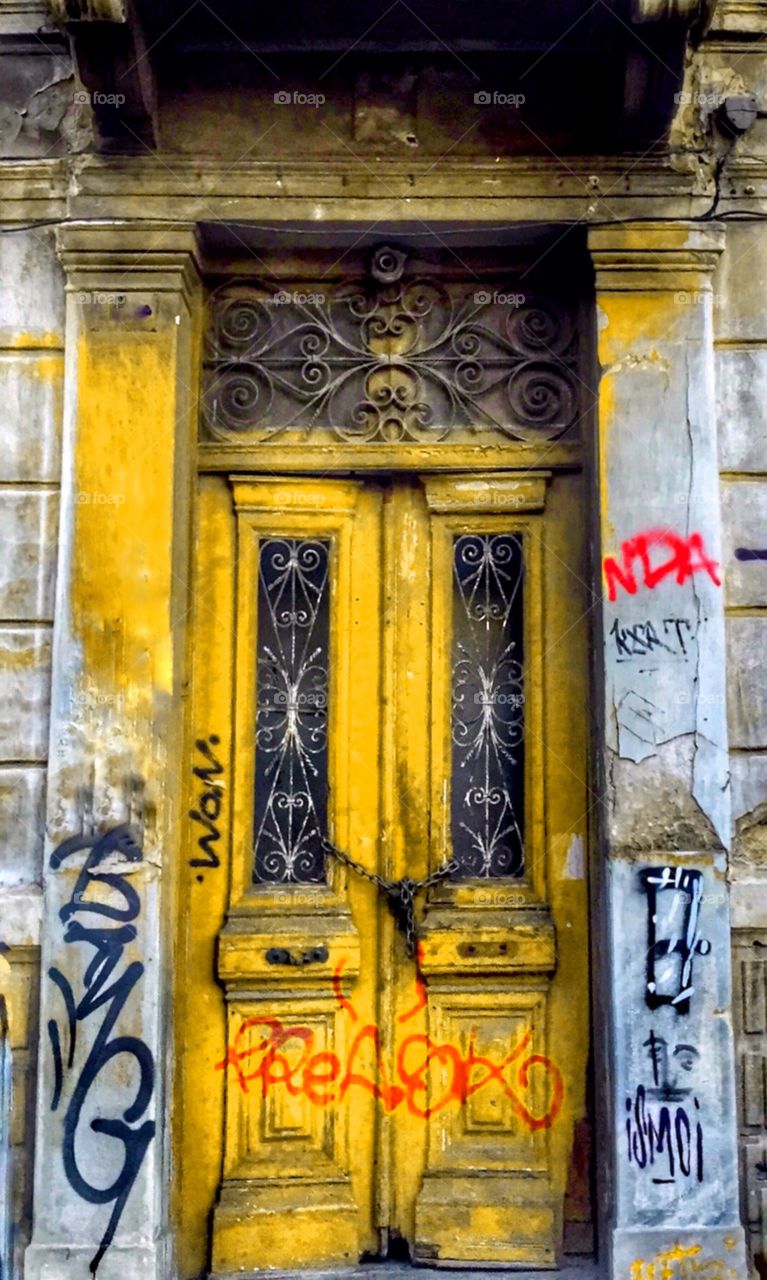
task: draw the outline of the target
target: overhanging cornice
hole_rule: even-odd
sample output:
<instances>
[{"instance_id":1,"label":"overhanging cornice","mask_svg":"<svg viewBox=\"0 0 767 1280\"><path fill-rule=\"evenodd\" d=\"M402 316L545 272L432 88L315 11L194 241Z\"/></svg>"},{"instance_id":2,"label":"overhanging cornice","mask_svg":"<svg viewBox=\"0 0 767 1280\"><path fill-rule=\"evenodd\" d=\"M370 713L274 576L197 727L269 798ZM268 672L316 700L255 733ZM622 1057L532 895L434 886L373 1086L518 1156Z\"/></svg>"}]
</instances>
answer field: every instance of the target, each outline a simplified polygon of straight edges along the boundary
<instances>
[{"instance_id":1,"label":"overhanging cornice","mask_svg":"<svg viewBox=\"0 0 767 1280\"><path fill-rule=\"evenodd\" d=\"M25 161L0 164L0 221L11 224L47 219L177 220L186 223L228 224L293 220L319 224L327 218L345 222L396 216L401 219L538 223L607 223L625 219L704 217L714 198L713 182L696 162L678 166L667 157L584 157L558 169L546 159L463 160L442 168L418 167L399 159L382 160L373 175L349 157L323 160L242 161L238 164L173 155L143 157L84 156L52 161Z\"/></svg>"},{"instance_id":2,"label":"overhanging cornice","mask_svg":"<svg viewBox=\"0 0 767 1280\"><path fill-rule=\"evenodd\" d=\"M484 87L483 78L518 79L541 108L543 124L534 113L522 143L558 139L563 124L575 134L564 149L569 155L604 149L615 151L621 144L641 150L671 124L690 26L700 21L707 0L573 0L519 0L511 9L475 0L470 32L460 5L424 0L418 12L405 5L400 15L365 4L332 6L322 13L308 0L290 0L269 9L226 0L214 7L167 0L50 0L52 13L70 35L78 72L91 99L99 149L108 152L137 152L158 147L163 95L199 84L203 74L207 95L230 94L234 85L253 88L252 112L261 114L258 91L270 100L276 87L298 74L296 59L315 60L306 73L328 88L328 76L345 77L353 92L360 67L407 66L415 84L421 71L439 74L440 59L448 61L448 72L462 69L469 79L461 92ZM555 119L545 109L554 89L571 105L568 112L556 97ZM614 126L615 137L606 148L599 136ZM517 122L507 114L501 126L513 134Z\"/></svg>"}]
</instances>

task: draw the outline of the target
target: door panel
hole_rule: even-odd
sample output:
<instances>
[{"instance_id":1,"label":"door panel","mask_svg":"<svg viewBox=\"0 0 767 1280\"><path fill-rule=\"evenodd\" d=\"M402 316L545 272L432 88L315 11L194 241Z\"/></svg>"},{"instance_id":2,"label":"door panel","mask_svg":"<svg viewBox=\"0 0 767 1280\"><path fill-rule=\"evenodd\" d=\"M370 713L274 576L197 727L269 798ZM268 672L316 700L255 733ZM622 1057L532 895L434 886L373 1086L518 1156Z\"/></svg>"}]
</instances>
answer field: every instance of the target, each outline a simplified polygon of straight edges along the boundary
<instances>
[{"instance_id":1,"label":"door panel","mask_svg":"<svg viewBox=\"0 0 767 1280\"><path fill-rule=\"evenodd\" d=\"M545 758L543 655L546 651L560 703L566 700L555 667L564 679L569 660L548 637L556 623L556 601L544 613L544 569L557 576L556 517L545 513L547 476L520 478L474 475L470 477L425 477L410 498L418 511L424 546L416 565L431 606L419 616L427 628L428 668L421 683L427 703L404 700L396 715L400 771L415 791L421 778L429 796L428 815L409 803L406 812L420 814L396 874L420 875L463 853L461 876L431 890L422 929L420 966L428 993L421 1038L398 1039L406 1079L420 1078L412 1110L422 1127L423 1161L404 1189L395 1220L406 1223L415 1259L541 1264L554 1261L562 1232L563 1169L567 1167L568 1146L551 1142L556 1125L567 1132L565 1075L552 1046L551 995L556 984L557 932L551 900L546 834L547 789L568 786L568 771L581 777L583 756L571 741L563 759ZM567 988L567 1004L586 1021L586 944L584 920L579 961L558 983ZM524 853L503 835L512 826L505 784L523 794ZM405 1168L417 1142L412 1117L401 1129L396 1169ZM583 1095L586 1037L581 1033L582 1053L573 1045L568 1066ZM468 600L474 634L455 628ZM472 563L461 585L456 563L461 549ZM458 826L468 830L476 858L454 837ZM570 820L582 821L586 806L582 793ZM418 594L410 573L402 591ZM427 846L428 856L414 862L414 850ZM524 675L516 666L519 649L525 654ZM518 555L512 564L510 538Z\"/></svg>"},{"instance_id":2,"label":"door panel","mask_svg":"<svg viewBox=\"0 0 767 1280\"><path fill-rule=\"evenodd\" d=\"M211 1239L214 1272L350 1264L402 1241L413 1261L550 1265L562 1250L563 1210L575 1126L584 1115L588 1042L586 885L585 662L580 478L539 472L362 480L244 479L205 481L201 508L200 573L237 584L229 616L235 639L213 642L222 617L203 596L197 610L191 738L217 689L217 714L230 688L231 758L226 735L219 740L232 777L231 820L221 839L221 869L230 876L225 920L219 880L208 920L190 882L182 944L191 976L184 1002L179 1097L182 1114L194 1106L195 1081L205 1078L205 1107L180 1134L180 1214L193 1241L217 1180ZM418 895L418 956L412 957L385 899L370 880L320 853L318 839L325 833L364 870L389 880L424 878L456 857L457 871ZM184 1191L211 1128L202 1191ZM205 1029L195 1027L195 1009L205 1011ZM190 821L190 850L200 829Z\"/></svg>"},{"instance_id":3,"label":"door panel","mask_svg":"<svg viewBox=\"0 0 767 1280\"><path fill-rule=\"evenodd\" d=\"M232 485L237 527L237 612L232 880L228 919L219 939L218 974L227 994L228 1052L222 1059L227 1081L223 1182L213 1224L213 1266L223 1273L262 1260L272 1266L349 1261L376 1243L372 1225L374 1100L370 1094L356 1096L353 1109L324 1102L335 1087L348 1025L332 987L335 973L355 983L355 1008L366 1024L373 1021L375 969L360 970L361 946L376 948L376 904L360 895L341 869L331 866L325 879L316 836L326 822L335 840L361 861L374 865L378 804L376 753L379 709L377 697L358 698L359 687L376 689L378 680L380 495L354 482L252 480ZM319 548L325 553L323 601L317 600ZM325 807L318 801L317 778L330 778ZM316 615L325 602L327 642L323 643Z\"/></svg>"}]
</instances>

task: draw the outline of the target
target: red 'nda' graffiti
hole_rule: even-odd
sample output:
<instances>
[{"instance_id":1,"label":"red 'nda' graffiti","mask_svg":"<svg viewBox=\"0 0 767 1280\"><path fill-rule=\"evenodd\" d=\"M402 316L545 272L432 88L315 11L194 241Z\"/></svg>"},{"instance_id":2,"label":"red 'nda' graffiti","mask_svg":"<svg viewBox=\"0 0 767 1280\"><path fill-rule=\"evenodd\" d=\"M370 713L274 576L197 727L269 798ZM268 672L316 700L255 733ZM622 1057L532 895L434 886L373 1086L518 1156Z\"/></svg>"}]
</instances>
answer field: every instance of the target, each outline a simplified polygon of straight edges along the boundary
<instances>
[{"instance_id":1,"label":"red 'nda' graffiti","mask_svg":"<svg viewBox=\"0 0 767 1280\"><path fill-rule=\"evenodd\" d=\"M303 1096L320 1108L343 1101L350 1088L358 1088L371 1094L388 1114L403 1106L414 1116L427 1118L452 1104L463 1105L470 1097L492 1084L500 1089L510 1101L514 1113L531 1132L551 1126L560 1111L564 1093L563 1075L546 1055L528 1052L533 1032L527 1031L502 1059L494 1059L477 1052L475 1033L471 1035L465 1052L453 1044L436 1042L429 1034L411 1033L403 1038L394 1057L394 1080L389 1080L379 1029L374 1023L358 1025L358 1015L351 1002L340 994L340 974L338 970L332 983L339 1003L356 1028L343 1059L333 1052L315 1050L315 1031L306 1025L286 1025L276 1016L261 1016L244 1019L222 1061L216 1064L217 1071L233 1067L239 1086L247 1094L251 1083L259 1081L262 1097L279 1085L294 1097ZM548 1086L546 1107L539 1115L531 1110L526 1101L535 1071L542 1072ZM429 1102L429 1068L434 1062L445 1067L443 1094ZM425 986L419 984L417 1005L399 1019L406 1022L425 1002ZM252 1040L253 1028L263 1028L261 1041Z\"/></svg>"},{"instance_id":2,"label":"red 'nda' graffiti","mask_svg":"<svg viewBox=\"0 0 767 1280\"><path fill-rule=\"evenodd\" d=\"M621 543L621 564L615 557L605 557L604 570L610 602L616 600L619 585L631 596L638 591L637 568L641 575L640 580L648 589L653 589L664 579L673 575L677 583L681 584L698 572L706 572L715 586L720 586L719 564L706 554L702 535L694 532L685 538L666 528L650 528ZM661 557L658 563L658 552Z\"/></svg>"}]
</instances>

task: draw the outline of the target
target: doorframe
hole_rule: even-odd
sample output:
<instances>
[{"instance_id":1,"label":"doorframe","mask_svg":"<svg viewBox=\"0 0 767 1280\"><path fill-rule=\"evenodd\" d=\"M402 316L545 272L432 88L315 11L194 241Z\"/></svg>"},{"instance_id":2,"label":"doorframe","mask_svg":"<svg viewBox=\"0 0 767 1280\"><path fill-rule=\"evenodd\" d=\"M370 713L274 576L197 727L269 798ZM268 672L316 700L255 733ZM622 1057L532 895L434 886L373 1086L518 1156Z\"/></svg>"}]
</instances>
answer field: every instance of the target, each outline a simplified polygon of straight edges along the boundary
<instances>
[{"instance_id":1,"label":"doorframe","mask_svg":"<svg viewBox=\"0 0 767 1280\"><path fill-rule=\"evenodd\" d=\"M137 875L151 928L141 946L153 977L130 1021L154 1055L156 1132L109 1246L109 1264L123 1280L165 1280L178 1257L174 1204L166 1192L172 1171L173 1093L173 992L174 941L181 877L187 870L188 846L181 832L188 766L182 736L190 637L187 620L198 455L196 409L201 336L202 281L217 265L205 252L202 225L157 223L137 219L128 223L71 223L58 230L59 253L68 277L64 473L52 704L47 855L62 839L80 834L88 820L82 797L82 780L92 780L90 804L103 828L136 817L133 792L124 791L127 771L141 780L142 860ZM44 976L41 989L41 1073L38 1087L35 1230L26 1263L30 1280L44 1280L53 1265L60 1280L78 1280L102 1235L108 1211L88 1203L61 1177L61 1117L50 1116L52 1081L46 1021L56 1015L55 994ZM113 526L83 526L77 494L101 491L100 459L134 457L131 518ZM59 875L48 868L45 880L43 972L61 961ZM108 629L121 595L127 643L79 660L83 628ZM133 655L146 650L146 635L163 635L167 647L159 684L147 674L137 681ZM124 732L118 747L109 737L115 722L98 709L101 694L108 704L138 685L123 713ZM602 911L594 901L593 958L600 961L608 942ZM592 999L593 1044L601 1044L611 1015ZM151 598L136 600L136 563L147 561ZM120 1102L106 1090L105 1108L120 1113ZM92 1047L90 1027L86 1029L77 1053ZM301 226L286 219L279 226L287 234ZM59 1179L59 1196L51 1197L51 1175ZM605 1128L596 1143L610 1150ZM95 590L95 572L110 590ZM156 514L156 493L161 493L161 521ZM597 492L595 469L589 472L592 492ZM496 224L489 218L482 223L486 235ZM586 260L580 241L576 260Z\"/></svg>"},{"instance_id":2,"label":"doorframe","mask_svg":"<svg viewBox=\"0 0 767 1280\"><path fill-rule=\"evenodd\" d=\"M317 472L319 462L315 449L302 450L300 445L281 450L279 446L259 446L221 447L214 444L198 445L198 474L245 476L254 473L254 462L260 464L256 469L275 469L282 473L311 475ZM415 445L409 451L399 446L399 457L408 453L408 470L426 472L470 470L476 466L477 452L469 447ZM594 488L590 479L593 463L593 435L586 426L580 445L555 444L546 449L546 462L540 465L543 471L550 471L552 467L568 470L574 466L577 448L578 469L583 472L587 487ZM504 442L490 464L484 454L484 467L497 472L518 470L522 462L529 467L529 447ZM375 462L351 446L337 446L347 449L349 469L360 473L369 468L377 472L386 460L377 455ZM590 322L579 346L581 369L586 364L594 371L594 343L593 326ZM582 244L579 250L577 276L584 279L584 309L593 320L593 305L587 290L588 273ZM592 958L604 955L593 933L593 893L589 895L589 933ZM596 1111L592 1094L593 1073L589 1073L588 1083L590 1115L595 1124ZM203 278L221 275L221 263L209 262ZM590 865L595 844L592 824L586 854ZM597 1225L597 1198L592 1188L592 1205L595 1229ZM594 1018L593 992L589 991L590 1020ZM591 1030L591 1048L602 1042ZM591 1133L594 1150L600 1145L597 1133ZM589 411L583 416L587 424L592 425L593 414ZM593 886L593 867L589 866L587 877ZM389 461L394 461L397 455L392 451ZM291 228L286 224L284 230L288 236ZM339 479L345 470L338 470Z\"/></svg>"}]
</instances>

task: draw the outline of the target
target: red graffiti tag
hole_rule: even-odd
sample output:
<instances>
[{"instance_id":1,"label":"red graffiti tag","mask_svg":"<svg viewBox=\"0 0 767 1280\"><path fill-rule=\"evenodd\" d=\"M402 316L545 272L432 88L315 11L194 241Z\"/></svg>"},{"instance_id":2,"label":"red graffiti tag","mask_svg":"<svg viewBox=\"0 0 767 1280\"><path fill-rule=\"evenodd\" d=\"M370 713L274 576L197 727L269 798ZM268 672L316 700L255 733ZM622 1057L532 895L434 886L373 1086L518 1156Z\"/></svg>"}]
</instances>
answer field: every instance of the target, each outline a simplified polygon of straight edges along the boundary
<instances>
[{"instance_id":1,"label":"red graffiti tag","mask_svg":"<svg viewBox=\"0 0 767 1280\"><path fill-rule=\"evenodd\" d=\"M425 1119L452 1104L462 1105L483 1088L493 1085L507 1097L516 1116L531 1132L551 1126L560 1111L564 1094L562 1073L547 1056L528 1052L533 1033L527 1030L505 1056L497 1060L476 1052L476 1032L472 1033L465 1053L454 1044L436 1042L429 1034L411 1033L402 1040L395 1057L394 1078L390 1080L378 1026L371 1023L360 1025L357 1011L340 990L342 961L333 976L333 989L339 1004L354 1025L355 1034L343 1059L331 1051L315 1051L315 1032L310 1026L286 1025L276 1016L261 1016L244 1019L217 1070L234 1069L239 1086L245 1094L253 1082L260 1081L260 1092L265 1098L271 1088L284 1087L291 1096L304 1096L314 1105L322 1107L342 1102L352 1087L372 1094L387 1114L404 1105L411 1115ZM543 1112L535 1113L526 1102L537 1070L547 1081L548 1100ZM444 1068L444 1086L442 1094L429 1100L429 1068L436 1063ZM426 986L419 977L416 1004L398 1020L406 1021L426 1005ZM255 1028L263 1028L263 1036L251 1034Z\"/></svg>"},{"instance_id":2,"label":"red graffiti tag","mask_svg":"<svg viewBox=\"0 0 767 1280\"><path fill-rule=\"evenodd\" d=\"M698 572L705 572L716 586L722 585L718 574L719 564L706 555L702 536L699 532L683 537L668 529L657 528L646 530L621 544L621 564L613 557L604 558L604 570L610 602L616 600L619 585L630 595L636 594L638 587L636 566L638 561L642 583L651 591L664 579L673 575L677 583L681 584ZM660 551L661 558L651 555Z\"/></svg>"}]
</instances>

